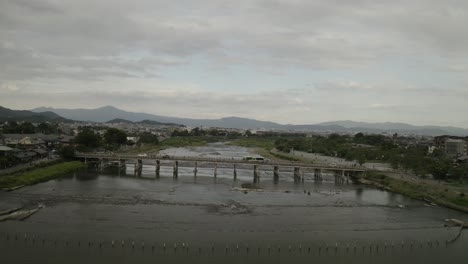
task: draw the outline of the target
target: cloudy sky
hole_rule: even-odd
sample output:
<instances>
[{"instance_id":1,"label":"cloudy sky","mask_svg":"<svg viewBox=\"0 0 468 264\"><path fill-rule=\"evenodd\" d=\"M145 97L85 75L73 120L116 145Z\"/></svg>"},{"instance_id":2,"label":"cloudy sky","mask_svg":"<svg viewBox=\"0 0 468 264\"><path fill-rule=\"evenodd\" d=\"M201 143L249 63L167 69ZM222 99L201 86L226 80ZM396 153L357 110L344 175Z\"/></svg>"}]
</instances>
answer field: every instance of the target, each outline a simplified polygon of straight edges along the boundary
<instances>
[{"instance_id":1,"label":"cloudy sky","mask_svg":"<svg viewBox=\"0 0 468 264\"><path fill-rule=\"evenodd\" d=\"M30 109L41 106L61 108L93 108L108 105L131 111L139 111L162 115L197 118L215 118L229 116L247 117L284 123L301 124L344 119L374 122L384 121L468 127L468 1L464 0L326 0L196 0L165 1L153 0L132 1L124 0L0 0L0 106L16 109Z\"/></svg>"}]
</instances>

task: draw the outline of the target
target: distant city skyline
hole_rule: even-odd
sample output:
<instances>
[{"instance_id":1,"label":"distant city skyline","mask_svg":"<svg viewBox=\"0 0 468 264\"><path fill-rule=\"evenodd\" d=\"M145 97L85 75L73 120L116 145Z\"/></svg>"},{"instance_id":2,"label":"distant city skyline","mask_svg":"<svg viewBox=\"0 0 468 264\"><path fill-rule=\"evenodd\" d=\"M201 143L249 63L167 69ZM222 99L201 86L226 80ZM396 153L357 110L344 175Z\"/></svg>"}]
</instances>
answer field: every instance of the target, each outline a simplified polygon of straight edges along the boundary
<instances>
[{"instance_id":1,"label":"distant city skyline","mask_svg":"<svg viewBox=\"0 0 468 264\"><path fill-rule=\"evenodd\" d=\"M37 107L72 108L94 108L110 105L128 111L187 118L217 118L235 116L288 124L310 124L339 120L370 122L399 122L417 125L447 125L468 128L468 2L452 0L378 1L367 0L339 1L286 0L266 1L262 0L240 1L216 0L186 1L123 1L117 0L92 1L21 0L0 2L0 105L14 109L32 109Z\"/></svg>"}]
</instances>

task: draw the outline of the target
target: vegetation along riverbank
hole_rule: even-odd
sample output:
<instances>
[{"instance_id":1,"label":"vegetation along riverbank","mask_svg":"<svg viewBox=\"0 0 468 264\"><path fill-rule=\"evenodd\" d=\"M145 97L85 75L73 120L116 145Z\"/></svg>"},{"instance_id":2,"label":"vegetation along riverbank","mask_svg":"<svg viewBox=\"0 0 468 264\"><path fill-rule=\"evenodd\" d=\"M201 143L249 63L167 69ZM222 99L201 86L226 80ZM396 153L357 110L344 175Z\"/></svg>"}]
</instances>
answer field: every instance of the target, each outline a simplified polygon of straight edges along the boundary
<instances>
[{"instance_id":1,"label":"vegetation along riverbank","mask_svg":"<svg viewBox=\"0 0 468 264\"><path fill-rule=\"evenodd\" d=\"M41 182L56 178L72 172L85 167L86 165L81 162L77 161L71 161L69 162L65 162L33 170L23 173L0 177L0 189L6 189L6 190L22 186L35 184Z\"/></svg>"},{"instance_id":2,"label":"vegetation along riverbank","mask_svg":"<svg viewBox=\"0 0 468 264\"><path fill-rule=\"evenodd\" d=\"M468 213L468 199L467 194L464 193L443 185L437 186L439 185L430 184L422 182L412 182L389 177L379 172L368 172L360 181L365 184L372 185L390 191L399 193L409 197L431 203L433 203L450 208Z\"/></svg>"}]
</instances>

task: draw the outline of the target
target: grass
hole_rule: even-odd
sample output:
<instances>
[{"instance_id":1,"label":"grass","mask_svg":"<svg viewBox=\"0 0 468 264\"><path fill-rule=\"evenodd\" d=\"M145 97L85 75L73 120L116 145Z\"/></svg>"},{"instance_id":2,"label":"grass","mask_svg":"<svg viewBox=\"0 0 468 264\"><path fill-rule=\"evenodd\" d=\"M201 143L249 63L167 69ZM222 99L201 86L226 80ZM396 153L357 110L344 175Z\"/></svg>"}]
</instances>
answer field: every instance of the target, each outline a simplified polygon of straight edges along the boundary
<instances>
[{"instance_id":1,"label":"grass","mask_svg":"<svg viewBox=\"0 0 468 264\"><path fill-rule=\"evenodd\" d=\"M468 212L468 196L452 188L443 185L439 186L425 183L415 183L388 177L382 174L375 172L369 172L363 178L371 182L375 185L379 186L415 199L423 200L427 200L447 207L466 212Z\"/></svg>"},{"instance_id":2,"label":"grass","mask_svg":"<svg viewBox=\"0 0 468 264\"><path fill-rule=\"evenodd\" d=\"M215 137L172 137L160 142L159 144L145 144L139 147L129 149L122 152L127 153L152 153L169 148L176 147L187 147L204 146L209 143L222 141L225 138Z\"/></svg>"},{"instance_id":3,"label":"grass","mask_svg":"<svg viewBox=\"0 0 468 264\"><path fill-rule=\"evenodd\" d=\"M249 138L243 138L230 142L231 145L240 146L250 148L254 148L255 152L260 155L266 158L273 159L278 159L292 161L300 161L300 159L298 158L287 155L274 151L276 138L260 138L253 137Z\"/></svg>"},{"instance_id":4,"label":"grass","mask_svg":"<svg viewBox=\"0 0 468 264\"><path fill-rule=\"evenodd\" d=\"M250 148L262 148L268 150L268 151L274 148L274 143L276 139L274 138L268 138L247 137L243 138L240 138L229 143L233 145Z\"/></svg>"},{"instance_id":5,"label":"grass","mask_svg":"<svg viewBox=\"0 0 468 264\"><path fill-rule=\"evenodd\" d=\"M0 188L5 189L26 185L32 185L37 183L42 182L59 177L85 167L85 164L78 161L73 161L71 162L66 162L49 166L43 168L39 168L25 173L16 174L9 176L0 177Z\"/></svg>"},{"instance_id":6,"label":"grass","mask_svg":"<svg viewBox=\"0 0 468 264\"><path fill-rule=\"evenodd\" d=\"M269 151L269 153L275 157L283 160L294 161L301 161L301 159L287 155L279 153L280 152Z\"/></svg>"},{"instance_id":7,"label":"grass","mask_svg":"<svg viewBox=\"0 0 468 264\"><path fill-rule=\"evenodd\" d=\"M223 137L174 137L165 140L156 145L142 145L141 147L129 149L124 151L126 153L154 153L167 148L178 147L187 147L204 146L209 143L218 142L224 142L229 139ZM239 146L254 149L254 152L266 158L273 159L279 159L293 161L299 161L300 159L286 155L273 151L276 138L267 138L249 137L251 138L243 137L245 138L236 139L229 141L229 145Z\"/></svg>"}]
</instances>

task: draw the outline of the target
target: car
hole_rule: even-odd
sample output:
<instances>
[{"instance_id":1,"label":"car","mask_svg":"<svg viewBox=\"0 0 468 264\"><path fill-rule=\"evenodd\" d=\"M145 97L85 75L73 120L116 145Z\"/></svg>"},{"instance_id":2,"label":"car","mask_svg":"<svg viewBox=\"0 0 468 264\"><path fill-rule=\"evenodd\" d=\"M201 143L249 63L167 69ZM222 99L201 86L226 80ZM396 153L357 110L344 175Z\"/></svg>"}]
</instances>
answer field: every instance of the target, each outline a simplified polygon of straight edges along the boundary
<instances>
[{"instance_id":1,"label":"car","mask_svg":"<svg viewBox=\"0 0 468 264\"><path fill-rule=\"evenodd\" d=\"M338 165L335 163L330 163L329 166L331 167L335 167Z\"/></svg>"},{"instance_id":2,"label":"car","mask_svg":"<svg viewBox=\"0 0 468 264\"><path fill-rule=\"evenodd\" d=\"M148 157L148 154L144 153L140 153L142 154L139 154L136 156L141 157Z\"/></svg>"}]
</instances>

